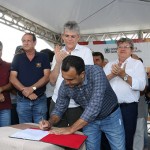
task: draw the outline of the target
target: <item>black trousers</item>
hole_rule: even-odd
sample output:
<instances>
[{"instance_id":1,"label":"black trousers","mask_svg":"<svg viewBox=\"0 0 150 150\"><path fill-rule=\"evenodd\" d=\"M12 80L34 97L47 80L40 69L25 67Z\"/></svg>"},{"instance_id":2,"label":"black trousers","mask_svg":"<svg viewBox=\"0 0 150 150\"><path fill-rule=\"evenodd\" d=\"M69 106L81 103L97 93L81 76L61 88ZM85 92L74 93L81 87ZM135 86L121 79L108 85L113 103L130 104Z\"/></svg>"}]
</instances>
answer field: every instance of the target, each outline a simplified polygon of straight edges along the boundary
<instances>
[{"instance_id":1,"label":"black trousers","mask_svg":"<svg viewBox=\"0 0 150 150\"><path fill-rule=\"evenodd\" d=\"M79 119L82 113L83 113L83 109L79 106L79 107L72 108L68 108L64 114L63 115L61 119L55 126L58 127L65 127L70 126ZM55 106L55 103L52 99L50 107L50 114Z\"/></svg>"},{"instance_id":2,"label":"black trousers","mask_svg":"<svg viewBox=\"0 0 150 150\"><path fill-rule=\"evenodd\" d=\"M108 139L106 138L108 137L106 137L104 132L102 132L101 141L101 150L111 150Z\"/></svg>"},{"instance_id":3,"label":"black trousers","mask_svg":"<svg viewBox=\"0 0 150 150\"><path fill-rule=\"evenodd\" d=\"M11 116L11 125L19 124L18 113L17 115L16 107L16 103L14 103L13 105L12 103Z\"/></svg>"},{"instance_id":4,"label":"black trousers","mask_svg":"<svg viewBox=\"0 0 150 150\"><path fill-rule=\"evenodd\" d=\"M53 97L48 97L47 100L47 121L49 119L50 115L49 111L51 111L49 109L51 104L52 98Z\"/></svg>"},{"instance_id":5,"label":"black trousers","mask_svg":"<svg viewBox=\"0 0 150 150\"><path fill-rule=\"evenodd\" d=\"M137 121L138 109L138 103L136 102L132 102L134 103L124 103L120 104L120 106L122 114L124 126L125 132L126 148L126 150L133 150L133 141L136 128Z\"/></svg>"}]
</instances>

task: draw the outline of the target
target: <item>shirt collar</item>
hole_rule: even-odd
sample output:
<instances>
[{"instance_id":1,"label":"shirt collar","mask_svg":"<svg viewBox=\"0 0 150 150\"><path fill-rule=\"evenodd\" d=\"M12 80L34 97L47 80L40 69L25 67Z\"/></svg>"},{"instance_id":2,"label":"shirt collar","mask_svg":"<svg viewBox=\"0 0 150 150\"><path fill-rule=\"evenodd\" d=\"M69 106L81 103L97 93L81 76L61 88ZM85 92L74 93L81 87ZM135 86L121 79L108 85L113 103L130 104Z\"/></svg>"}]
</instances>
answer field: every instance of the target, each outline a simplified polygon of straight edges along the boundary
<instances>
[{"instance_id":1,"label":"shirt collar","mask_svg":"<svg viewBox=\"0 0 150 150\"><path fill-rule=\"evenodd\" d=\"M127 58L122 64L123 66L125 64L132 59L131 56ZM117 59L116 62L119 63L119 59Z\"/></svg>"},{"instance_id":2,"label":"shirt collar","mask_svg":"<svg viewBox=\"0 0 150 150\"><path fill-rule=\"evenodd\" d=\"M86 74L83 82L83 85L86 85L87 83L87 79Z\"/></svg>"},{"instance_id":3,"label":"shirt collar","mask_svg":"<svg viewBox=\"0 0 150 150\"><path fill-rule=\"evenodd\" d=\"M38 55L38 53L35 49L35 56L34 57ZM27 57L26 53L24 52L25 53L20 53L23 55Z\"/></svg>"},{"instance_id":4,"label":"shirt collar","mask_svg":"<svg viewBox=\"0 0 150 150\"><path fill-rule=\"evenodd\" d=\"M83 81L81 86L87 85L87 80L88 82L86 75L85 76L84 81Z\"/></svg>"},{"instance_id":5,"label":"shirt collar","mask_svg":"<svg viewBox=\"0 0 150 150\"><path fill-rule=\"evenodd\" d=\"M72 51L76 50L79 50L80 49L80 45L78 44L76 44L76 46L74 50ZM66 51L66 47L65 46L61 49L64 50Z\"/></svg>"}]
</instances>

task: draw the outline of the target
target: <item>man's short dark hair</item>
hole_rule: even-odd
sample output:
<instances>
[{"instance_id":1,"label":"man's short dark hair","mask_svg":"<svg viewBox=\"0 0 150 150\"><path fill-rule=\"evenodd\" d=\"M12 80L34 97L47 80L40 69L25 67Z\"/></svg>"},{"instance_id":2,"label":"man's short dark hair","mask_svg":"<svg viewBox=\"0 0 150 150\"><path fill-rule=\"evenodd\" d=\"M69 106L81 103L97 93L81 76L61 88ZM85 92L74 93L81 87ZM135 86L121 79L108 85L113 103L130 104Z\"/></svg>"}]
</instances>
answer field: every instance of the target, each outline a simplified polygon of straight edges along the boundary
<instances>
[{"instance_id":1,"label":"man's short dark hair","mask_svg":"<svg viewBox=\"0 0 150 150\"><path fill-rule=\"evenodd\" d=\"M20 54L24 52L23 47L20 45L16 47L15 54Z\"/></svg>"},{"instance_id":2,"label":"man's short dark hair","mask_svg":"<svg viewBox=\"0 0 150 150\"><path fill-rule=\"evenodd\" d=\"M82 58L77 56L70 55L68 56L63 60L61 70L62 68L62 71L66 72L70 70L68 69L72 68L70 67L75 68L76 71L79 76L84 70L85 72L85 66L84 62Z\"/></svg>"},{"instance_id":3,"label":"man's short dark hair","mask_svg":"<svg viewBox=\"0 0 150 150\"><path fill-rule=\"evenodd\" d=\"M26 33L23 35L31 35L34 42L36 41L36 37L35 34L31 33Z\"/></svg>"},{"instance_id":4,"label":"man's short dark hair","mask_svg":"<svg viewBox=\"0 0 150 150\"><path fill-rule=\"evenodd\" d=\"M95 56L100 56L101 60L104 61L104 55L100 52L92 52L92 55Z\"/></svg>"},{"instance_id":5,"label":"man's short dark hair","mask_svg":"<svg viewBox=\"0 0 150 150\"><path fill-rule=\"evenodd\" d=\"M54 54L54 52L49 49L44 49L39 52L41 52L46 54L47 56L48 54L49 62L52 62Z\"/></svg>"}]
</instances>

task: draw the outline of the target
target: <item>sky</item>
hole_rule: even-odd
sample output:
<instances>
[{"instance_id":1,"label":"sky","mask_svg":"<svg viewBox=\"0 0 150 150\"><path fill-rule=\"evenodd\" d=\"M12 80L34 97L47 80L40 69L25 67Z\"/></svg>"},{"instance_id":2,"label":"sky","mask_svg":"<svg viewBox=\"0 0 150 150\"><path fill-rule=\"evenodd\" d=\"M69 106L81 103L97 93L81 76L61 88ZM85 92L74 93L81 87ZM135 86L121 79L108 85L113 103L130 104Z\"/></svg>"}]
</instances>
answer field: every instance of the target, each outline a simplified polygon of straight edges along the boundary
<instances>
[{"instance_id":1,"label":"sky","mask_svg":"<svg viewBox=\"0 0 150 150\"><path fill-rule=\"evenodd\" d=\"M0 24L0 40L3 44L3 49L2 58L3 60L8 62L12 62L12 60L14 56L15 50L17 46L22 45L21 39L24 34L25 33L18 30L8 26L1 23ZM39 51L43 49L48 48L52 50L54 49L45 41L39 38L37 38L36 50Z\"/></svg>"}]
</instances>

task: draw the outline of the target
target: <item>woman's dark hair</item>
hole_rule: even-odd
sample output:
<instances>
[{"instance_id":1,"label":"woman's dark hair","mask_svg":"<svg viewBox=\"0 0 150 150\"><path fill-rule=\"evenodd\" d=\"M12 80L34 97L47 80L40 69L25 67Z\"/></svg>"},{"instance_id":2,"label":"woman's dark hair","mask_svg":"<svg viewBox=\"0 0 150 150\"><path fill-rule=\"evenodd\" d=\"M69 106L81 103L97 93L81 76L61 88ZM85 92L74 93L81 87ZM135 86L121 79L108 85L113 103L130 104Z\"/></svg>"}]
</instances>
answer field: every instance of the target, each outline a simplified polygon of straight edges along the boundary
<instances>
[{"instance_id":1,"label":"woman's dark hair","mask_svg":"<svg viewBox=\"0 0 150 150\"><path fill-rule=\"evenodd\" d=\"M85 72L85 66L84 62L82 58L77 56L70 55L68 56L63 60L61 69L63 69L61 70L65 72L69 71L70 68L75 68L76 71L79 76L84 70Z\"/></svg>"}]
</instances>

